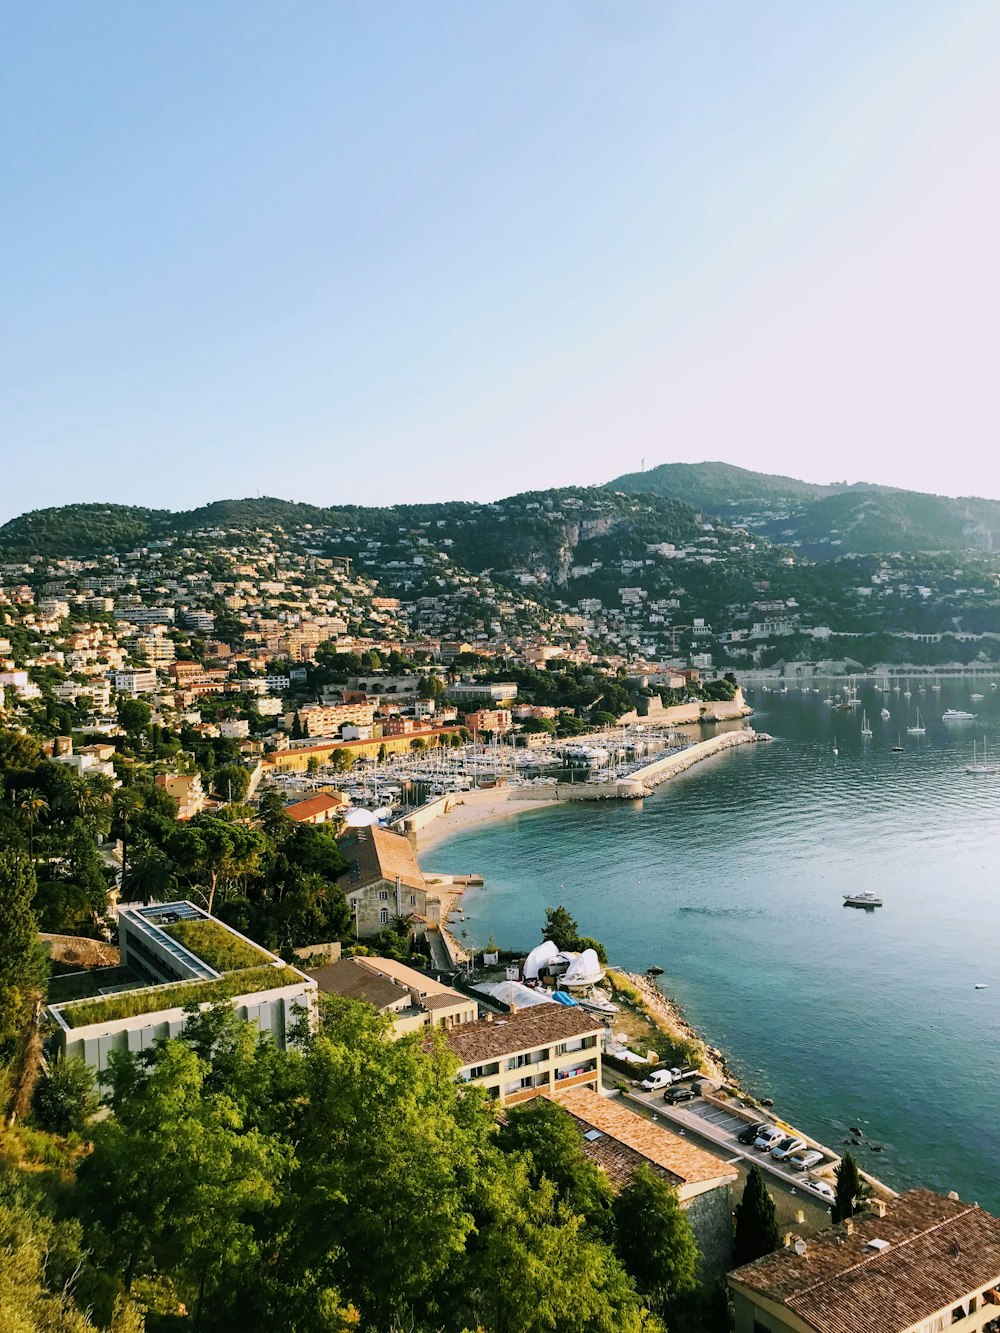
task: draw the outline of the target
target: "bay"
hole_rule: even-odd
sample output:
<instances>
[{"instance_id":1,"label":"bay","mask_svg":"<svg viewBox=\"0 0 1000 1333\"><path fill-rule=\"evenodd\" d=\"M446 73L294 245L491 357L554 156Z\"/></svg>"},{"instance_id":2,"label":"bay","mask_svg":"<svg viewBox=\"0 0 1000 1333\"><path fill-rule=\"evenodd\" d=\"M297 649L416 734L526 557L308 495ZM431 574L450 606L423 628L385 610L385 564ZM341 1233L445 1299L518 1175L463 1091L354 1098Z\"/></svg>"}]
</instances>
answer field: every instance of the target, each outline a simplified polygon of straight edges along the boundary
<instances>
[{"instance_id":1,"label":"bay","mask_svg":"<svg viewBox=\"0 0 1000 1333\"><path fill-rule=\"evenodd\" d=\"M777 1111L828 1145L839 1148L852 1125L864 1129L863 1166L899 1189L922 1183L1000 1211L1000 960L1000 854L1000 778L965 774L975 736L1000 761L1000 691L960 678L907 700L865 685L860 695L875 735L861 737L861 714L832 711L821 692L747 693L757 711L752 725L775 736L773 744L736 749L699 765L640 803L566 804L457 834L422 856L424 865L438 871L480 871L487 884L464 895L466 942L526 949L538 941L545 907L562 902L619 966L641 971L654 964L666 969L662 982L707 1041L722 1048L744 1087L775 1099ZM886 905L872 913L844 908L843 894L865 888L881 894ZM945 724L940 715L949 705L979 714L974 722ZM928 732L923 738L905 734L918 705ZM893 716L885 723L878 716L884 702ZM971 689L985 692L984 701L970 702ZM905 753L891 753L900 736Z\"/></svg>"}]
</instances>

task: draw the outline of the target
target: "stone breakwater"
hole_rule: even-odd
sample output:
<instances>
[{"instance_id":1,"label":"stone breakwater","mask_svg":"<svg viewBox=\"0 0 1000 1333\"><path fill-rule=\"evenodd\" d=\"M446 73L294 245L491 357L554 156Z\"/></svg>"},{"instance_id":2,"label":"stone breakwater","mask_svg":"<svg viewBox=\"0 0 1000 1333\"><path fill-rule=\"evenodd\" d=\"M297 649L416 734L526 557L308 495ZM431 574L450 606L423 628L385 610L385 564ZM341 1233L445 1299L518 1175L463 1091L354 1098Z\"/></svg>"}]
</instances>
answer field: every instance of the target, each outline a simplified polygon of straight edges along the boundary
<instances>
[{"instance_id":1,"label":"stone breakwater","mask_svg":"<svg viewBox=\"0 0 1000 1333\"><path fill-rule=\"evenodd\" d=\"M629 778L652 788L687 770L695 764L725 750L744 745L772 740L768 734L755 732L750 726L742 730L727 732L697 743L681 751L659 760L654 761L633 773Z\"/></svg>"},{"instance_id":2,"label":"stone breakwater","mask_svg":"<svg viewBox=\"0 0 1000 1333\"><path fill-rule=\"evenodd\" d=\"M565 801L588 801L608 799L636 799L652 794L653 789L702 761L731 748L771 740L770 736L748 728L727 732L694 744L682 750L652 762L615 781L564 783L553 785L522 786L517 789L518 798L524 800L537 799Z\"/></svg>"}]
</instances>

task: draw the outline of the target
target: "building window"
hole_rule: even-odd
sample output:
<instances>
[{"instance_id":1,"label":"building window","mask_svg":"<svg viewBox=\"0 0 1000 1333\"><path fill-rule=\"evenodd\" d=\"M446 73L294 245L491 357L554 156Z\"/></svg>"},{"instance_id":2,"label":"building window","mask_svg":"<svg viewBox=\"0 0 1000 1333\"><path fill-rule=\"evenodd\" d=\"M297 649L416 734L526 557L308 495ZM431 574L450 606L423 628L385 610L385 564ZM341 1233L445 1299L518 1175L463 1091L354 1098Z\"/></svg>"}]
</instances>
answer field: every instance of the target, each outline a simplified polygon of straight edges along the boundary
<instances>
[{"instance_id":1,"label":"building window","mask_svg":"<svg viewBox=\"0 0 1000 1333\"><path fill-rule=\"evenodd\" d=\"M387 925L389 918L389 913L387 908L384 907L380 909L379 917L380 924Z\"/></svg>"},{"instance_id":2,"label":"building window","mask_svg":"<svg viewBox=\"0 0 1000 1333\"><path fill-rule=\"evenodd\" d=\"M379 890L379 901L388 901L389 897L389 890Z\"/></svg>"}]
</instances>

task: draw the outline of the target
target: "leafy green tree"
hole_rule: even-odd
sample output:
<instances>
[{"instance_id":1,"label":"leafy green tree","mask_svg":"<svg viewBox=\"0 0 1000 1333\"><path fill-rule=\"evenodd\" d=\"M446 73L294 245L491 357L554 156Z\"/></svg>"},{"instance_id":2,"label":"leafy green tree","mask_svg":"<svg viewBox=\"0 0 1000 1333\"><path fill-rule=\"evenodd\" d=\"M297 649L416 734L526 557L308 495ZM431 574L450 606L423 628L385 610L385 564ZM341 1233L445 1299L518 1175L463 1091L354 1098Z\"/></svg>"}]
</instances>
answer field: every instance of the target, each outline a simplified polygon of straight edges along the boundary
<instances>
[{"instance_id":1,"label":"leafy green tree","mask_svg":"<svg viewBox=\"0 0 1000 1333\"><path fill-rule=\"evenodd\" d=\"M557 1189L559 1199L601 1234L607 1231L610 1223L613 1194L608 1178L583 1152L581 1135L576 1123L563 1109L545 1098L534 1098L526 1104L509 1109L498 1136L498 1144L505 1152L520 1152L527 1155L529 1176L533 1187L538 1187L543 1179L549 1179Z\"/></svg>"},{"instance_id":2,"label":"leafy green tree","mask_svg":"<svg viewBox=\"0 0 1000 1333\"><path fill-rule=\"evenodd\" d=\"M139 698L123 697L118 700L116 707L118 721L131 741L136 744L140 744L148 732L152 714L150 706Z\"/></svg>"},{"instance_id":3,"label":"leafy green tree","mask_svg":"<svg viewBox=\"0 0 1000 1333\"><path fill-rule=\"evenodd\" d=\"M235 803L241 803L246 796L250 782L250 773L241 765L225 765L215 770L212 780L214 790L226 800Z\"/></svg>"},{"instance_id":4,"label":"leafy green tree","mask_svg":"<svg viewBox=\"0 0 1000 1333\"><path fill-rule=\"evenodd\" d=\"M122 887L125 901L166 901L173 897L176 886L175 864L163 849L146 834L140 833L133 844L129 861L122 874Z\"/></svg>"},{"instance_id":5,"label":"leafy green tree","mask_svg":"<svg viewBox=\"0 0 1000 1333\"><path fill-rule=\"evenodd\" d=\"M760 1168L754 1163L749 1169L742 1199L735 1209L734 1266L741 1266L776 1250L780 1243L780 1233L775 1205L767 1189Z\"/></svg>"},{"instance_id":6,"label":"leafy green tree","mask_svg":"<svg viewBox=\"0 0 1000 1333\"><path fill-rule=\"evenodd\" d=\"M172 833L167 850L179 867L195 881L207 887L206 902L208 910L212 911L216 893L220 888L224 895L231 883L240 877L255 873L266 848L266 840L261 832L229 821L219 816L202 813Z\"/></svg>"},{"instance_id":7,"label":"leafy green tree","mask_svg":"<svg viewBox=\"0 0 1000 1333\"><path fill-rule=\"evenodd\" d=\"M258 804L258 813L262 827L269 838L279 843L292 829L293 823L286 813L286 806L284 798L276 788L270 787L262 794Z\"/></svg>"},{"instance_id":8,"label":"leafy green tree","mask_svg":"<svg viewBox=\"0 0 1000 1333\"><path fill-rule=\"evenodd\" d=\"M699 1253L692 1230L674 1189L665 1178L642 1164L614 1201L617 1252L625 1268L654 1309L665 1319L678 1302L696 1290Z\"/></svg>"},{"instance_id":9,"label":"leafy green tree","mask_svg":"<svg viewBox=\"0 0 1000 1333\"><path fill-rule=\"evenodd\" d=\"M44 1215L23 1189L6 1184L0 1191L0 1330L4 1333L96 1333L98 1325L82 1312L74 1299L75 1284L84 1260L78 1225L56 1222ZM142 1333L143 1318L130 1302L112 1299L113 1311L110 1322L110 1333Z\"/></svg>"},{"instance_id":10,"label":"leafy green tree","mask_svg":"<svg viewBox=\"0 0 1000 1333\"><path fill-rule=\"evenodd\" d=\"M34 870L27 856L18 850L0 850L0 1059L10 1055L16 1038L30 1015L33 1005L43 992L47 970L44 954L37 939L37 927L32 908L36 887Z\"/></svg>"},{"instance_id":11,"label":"leafy green tree","mask_svg":"<svg viewBox=\"0 0 1000 1333\"><path fill-rule=\"evenodd\" d=\"M542 934L544 939L552 941L560 951L575 949L576 942L579 937L579 924L562 905L552 908L546 908L546 919Z\"/></svg>"},{"instance_id":12,"label":"leafy green tree","mask_svg":"<svg viewBox=\"0 0 1000 1333\"><path fill-rule=\"evenodd\" d=\"M556 1186L546 1178L532 1190L523 1166L509 1158L505 1169L495 1169L481 1182L482 1203L477 1214L477 1236L458 1272L462 1282L455 1298L460 1308L465 1304L467 1325L499 1333L665 1333L659 1320L645 1310L634 1286L610 1247L587 1234L583 1218L558 1202Z\"/></svg>"},{"instance_id":13,"label":"leafy green tree","mask_svg":"<svg viewBox=\"0 0 1000 1333\"><path fill-rule=\"evenodd\" d=\"M56 1057L44 1070L35 1089L33 1101L34 1116L44 1129L63 1135L82 1131L98 1108L99 1102L93 1069L81 1059Z\"/></svg>"},{"instance_id":14,"label":"leafy green tree","mask_svg":"<svg viewBox=\"0 0 1000 1333\"><path fill-rule=\"evenodd\" d=\"M418 1309L453 1272L468 1243L475 1223L469 1206L470 1183L477 1178L491 1125L478 1094L461 1091L454 1081L455 1061L436 1036L425 1052L415 1038L386 1041L387 1022L369 1007L339 999L326 1005L325 1032L313 1041L306 1064L306 1090L297 1140L297 1155L301 1164L286 1260L352 1300L372 1328L389 1328L395 1316Z\"/></svg>"},{"instance_id":15,"label":"leafy green tree","mask_svg":"<svg viewBox=\"0 0 1000 1333\"><path fill-rule=\"evenodd\" d=\"M835 1171L835 1198L831 1206L831 1216L835 1224L843 1221L863 1210L865 1202L870 1194L870 1188L861 1176L858 1163L851 1153L847 1151Z\"/></svg>"},{"instance_id":16,"label":"leafy green tree","mask_svg":"<svg viewBox=\"0 0 1000 1333\"><path fill-rule=\"evenodd\" d=\"M198 1320L204 1303L239 1280L241 1270L255 1262L255 1225L260 1216L275 1208L281 1197L281 1183L292 1162L292 1146L249 1125L236 1099L223 1091L205 1088L210 1066L186 1042L174 1041L156 1045L148 1059L121 1052L112 1053L108 1077L113 1116L93 1127L94 1149L78 1171L78 1205L103 1258L120 1271L128 1291L138 1276L163 1271L173 1274Z\"/></svg>"}]
</instances>

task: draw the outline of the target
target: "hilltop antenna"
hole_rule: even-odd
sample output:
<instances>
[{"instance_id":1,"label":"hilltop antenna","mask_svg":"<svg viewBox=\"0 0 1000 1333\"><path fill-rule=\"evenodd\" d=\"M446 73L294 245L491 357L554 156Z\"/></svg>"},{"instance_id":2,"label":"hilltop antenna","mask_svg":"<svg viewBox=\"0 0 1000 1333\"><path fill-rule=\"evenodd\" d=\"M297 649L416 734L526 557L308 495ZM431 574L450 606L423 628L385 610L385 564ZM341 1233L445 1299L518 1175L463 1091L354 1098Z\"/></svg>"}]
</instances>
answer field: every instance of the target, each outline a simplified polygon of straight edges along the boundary
<instances>
[{"instance_id":1,"label":"hilltop antenna","mask_svg":"<svg viewBox=\"0 0 1000 1333\"><path fill-rule=\"evenodd\" d=\"M645 470L645 460L644 455L641 459L641 471L644 472Z\"/></svg>"}]
</instances>

